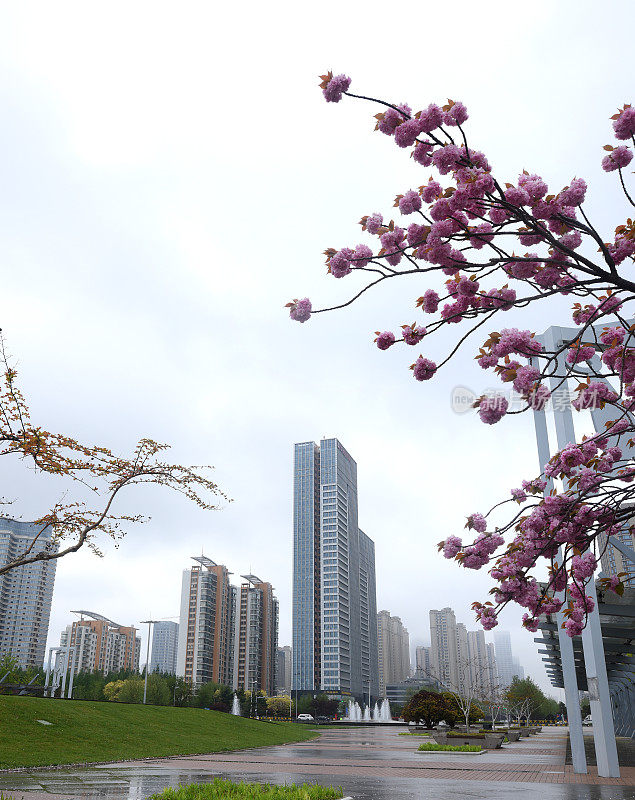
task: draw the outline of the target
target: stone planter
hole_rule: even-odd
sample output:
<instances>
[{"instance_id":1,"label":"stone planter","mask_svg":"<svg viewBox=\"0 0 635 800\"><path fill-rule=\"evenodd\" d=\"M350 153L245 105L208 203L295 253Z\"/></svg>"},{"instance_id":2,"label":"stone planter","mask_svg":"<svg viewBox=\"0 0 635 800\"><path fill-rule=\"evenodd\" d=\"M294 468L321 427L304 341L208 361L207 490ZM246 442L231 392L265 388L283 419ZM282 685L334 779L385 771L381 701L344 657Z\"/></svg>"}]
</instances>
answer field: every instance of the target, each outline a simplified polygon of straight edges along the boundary
<instances>
[{"instance_id":1,"label":"stone planter","mask_svg":"<svg viewBox=\"0 0 635 800\"><path fill-rule=\"evenodd\" d=\"M504 735L500 734L493 733L491 734L485 734L485 749L500 749L502 746Z\"/></svg>"},{"instance_id":2,"label":"stone planter","mask_svg":"<svg viewBox=\"0 0 635 800\"><path fill-rule=\"evenodd\" d=\"M515 742L519 741L520 737L520 731L516 730L515 731L511 730L507 731L505 734L510 742Z\"/></svg>"},{"instance_id":3,"label":"stone planter","mask_svg":"<svg viewBox=\"0 0 635 800\"><path fill-rule=\"evenodd\" d=\"M476 745L486 749L497 749L501 747L504 738L503 734L494 733L482 735L477 735L463 734L456 736L449 736L445 733L441 734L436 731L432 736L438 744L451 745Z\"/></svg>"}]
</instances>

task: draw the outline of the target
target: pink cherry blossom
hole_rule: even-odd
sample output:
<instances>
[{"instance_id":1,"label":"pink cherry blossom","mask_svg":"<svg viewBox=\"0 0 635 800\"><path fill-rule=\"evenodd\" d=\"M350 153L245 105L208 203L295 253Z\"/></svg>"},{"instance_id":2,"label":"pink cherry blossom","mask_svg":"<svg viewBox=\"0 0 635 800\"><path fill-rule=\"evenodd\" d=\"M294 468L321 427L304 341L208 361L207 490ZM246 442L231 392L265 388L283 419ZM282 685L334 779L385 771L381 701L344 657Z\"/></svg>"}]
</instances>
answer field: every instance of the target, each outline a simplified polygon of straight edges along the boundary
<instances>
[{"instance_id":1,"label":"pink cherry blossom","mask_svg":"<svg viewBox=\"0 0 635 800\"><path fill-rule=\"evenodd\" d=\"M386 350L390 347L395 343L396 339L395 335L389 331L385 331L377 336L374 341L376 342L377 346L380 350Z\"/></svg>"},{"instance_id":2,"label":"pink cherry blossom","mask_svg":"<svg viewBox=\"0 0 635 800\"><path fill-rule=\"evenodd\" d=\"M299 300L295 300L290 307L290 318L295 321L302 323L306 322L310 318L312 309L311 301L307 298Z\"/></svg>"},{"instance_id":3,"label":"pink cherry blossom","mask_svg":"<svg viewBox=\"0 0 635 800\"><path fill-rule=\"evenodd\" d=\"M343 93L347 91L350 86L351 79L344 74L340 74L331 78L323 90L323 94L327 102L339 102L342 98Z\"/></svg>"},{"instance_id":4,"label":"pink cherry blossom","mask_svg":"<svg viewBox=\"0 0 635 800\"><path fill-rule=\"evenodd\" d=\"M622 140L628 139L635 135L635 108L631 106L626 106L620 113L617 119L613 121L613 126L616 138Z\"/></svg>"},{"instance_id":5,"label":"pink cherry blossom","mask_svg":"<svg viewBox=\"0 0 635 800\"><path fill-rule=\"evenodd\" d=\"M501 396L495 395L485 396L480 402L478 414L480 418L484 423L489 425L496 424L507 413L508 405L507 399Z\"/></svg>"},{"instance_id":6,"label":"pink cherry blossom","mask_svg":"<svg viewBox=\"0 0 635 800\"><path fill-rule=\"evenodd\" d=\"M633 154L629 147L625 146L618 146L612 150L609 154L604 157L602 161L602 167L604 171L609 172L625 167L632 161Z\"/></svg>"},{"instance_id":7,"label":"pink cherry blossom","mask_svg":"<svg viewBox=\"0 0 635 800\"><path fill-rule=\"evenodd\" d=\"M412 325L407 325L403 326L403 338L406 344L413 346L421 342L426 334L426 328L422 326L418 326L414 324Z\"/></svg>"},{"instance_id":8,"label":"pink cherry blossom","mask_svg":"<svg viewBox=\"0 0 635 800\"><path fill-rule=\"evenodd\" d=\"M414 376L417 381L426 381L431 379L434 375L437 369L436 364L430 360L420 356L412 366Z\"/></svg>"}]
</instances>

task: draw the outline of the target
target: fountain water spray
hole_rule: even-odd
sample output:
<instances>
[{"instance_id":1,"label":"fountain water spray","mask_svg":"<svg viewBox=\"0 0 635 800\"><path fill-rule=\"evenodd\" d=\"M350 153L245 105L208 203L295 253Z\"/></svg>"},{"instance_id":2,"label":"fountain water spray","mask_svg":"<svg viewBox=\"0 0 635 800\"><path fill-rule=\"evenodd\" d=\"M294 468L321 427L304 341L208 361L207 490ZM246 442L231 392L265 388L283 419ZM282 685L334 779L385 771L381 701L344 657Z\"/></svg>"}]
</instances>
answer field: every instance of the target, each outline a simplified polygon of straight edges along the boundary
<instances>
[{"instance_id":1,"label":"fountain water spray","mask_svg":"<svg viewBox=\"0 0 635 800\"><path fill-rule=\"evenodd\" d=\"M237 696L238 695L234 693L233 701L232 705L231 714L239 716L241 716L241 713L240 704Z\"/></svg>"}]
</instances>

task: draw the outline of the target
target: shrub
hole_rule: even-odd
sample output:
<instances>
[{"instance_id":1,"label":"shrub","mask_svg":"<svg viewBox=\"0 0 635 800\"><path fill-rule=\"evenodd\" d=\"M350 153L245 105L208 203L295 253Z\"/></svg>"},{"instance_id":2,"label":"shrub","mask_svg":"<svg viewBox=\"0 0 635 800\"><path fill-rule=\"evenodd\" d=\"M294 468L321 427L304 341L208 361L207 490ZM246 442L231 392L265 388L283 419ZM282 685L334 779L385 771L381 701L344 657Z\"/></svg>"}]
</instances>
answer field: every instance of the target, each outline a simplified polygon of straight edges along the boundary
<instances>
[{"instance_id":1,"label":"shrub","mask_svg":"<svg viewBox=\"0 0 635 800\"><path fill-rule=\"evenodd\" d=\"M434 751L467 752L481 752L481 747L477 745L444 745L433 743L423 743L418 746L418 751Z\"/></svg>"},{"instance_id":2,"label":"shrub","mask_svg":"<svg viewBox=\"0 0 635 800\"><path fill-rule=\"evenodd\" d=\"M324 787L312 784L276 786L268 784L250 783L235 783L229 780L216 778L209 783L181 786L177 789L168 788L160 793L152 795L150 800L228 800L232 798L248 800L258 798L265 800L337 800L343 796L342 788Z\"/></svg>"}]
</instances>

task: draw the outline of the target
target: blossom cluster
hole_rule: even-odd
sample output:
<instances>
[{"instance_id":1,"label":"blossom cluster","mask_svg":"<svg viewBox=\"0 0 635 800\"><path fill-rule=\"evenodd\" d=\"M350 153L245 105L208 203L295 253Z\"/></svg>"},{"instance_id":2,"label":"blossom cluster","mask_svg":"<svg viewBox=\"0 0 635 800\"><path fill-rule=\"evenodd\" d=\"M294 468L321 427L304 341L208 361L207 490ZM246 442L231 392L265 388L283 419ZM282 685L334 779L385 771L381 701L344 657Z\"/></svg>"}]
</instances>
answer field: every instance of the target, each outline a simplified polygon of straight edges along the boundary
<instances>
[{"instance_id":1,"label":"blossom cluster","mask_svg":"<svg viewBox=\"0 0 635 800\"><path fill-rule=\"evenodd\" d=\"M539 173L523 170L513 182L498 181L486 154L468 145L464 127L469 117L465 104L450 99L444 106L431 103L416 112L407 103L387 104L375 116L375 129L409 153L417 167L430 168L437 173L417 180L394 198L393 206L403 219L395 221L378 212L362 216L361 229L372 241L325 250L327 271L334 279L371 280L365 288L402 274L439 277L415 303L426 319L403 324L400 330L375 331L374 343L382 352L397 345L421 346L422 351L410 367L416 381L432 380L466 338L441 362L428 357L431 335L445 326L466 323L474 330L493 316L559 295L586 299L572 305L572 318L579 334L556 352L548 352L532 331L509 326L490 333L475 356L477 363L520 394L527 410L542 411L550 399L556 367L566 392L568 377L579 381L570 402L577 411L614 406L616 416L605 432L567 445L552 457L543 474L510 491L516 512L511 522L488 532L488 515L471 514L466 527L476 535L470 543L452 535L439 545L445 556L472 570L488 567L496 583L492 602L474 604L475 613L486 630L497 625L497 609L513 600L526 610L523 623L528 630L536 630L540 616L566 610L566 631L577 636L593 604L583 588L598 564L592 550L599 535L612 536L625 522L615 511L624 488L610 489L613 481L624 487L634 481L635 469L626 457L620 437L635 433L630 411L635 411L635 347L622 311L633 285L619 277L618 268L627 259L635 260L635 223L630 219L615 229L615 235L604 242L582 208L589 190L585 180L577 176L556 192ZM602 166L606 172L616 172L629 201L622 170L633 160L631 141L635 144L635 109L627 104L611 118L618 146L606 145ZM475 400L481 422L496 425L512 410L506 397L494 391ZM326 102L337 103L349 92L350 78L329 72L320 83ZM303 323L315 312L308 298L288 303L291 318ZM551 577L545 589L530 573L541 558L551 565ZM555 480L565 483L562 491L555 490ZM506 546L505 533L512 531L514 536ZM598 265L588 256L598 251ZM616 378L617 388L605 380Z\"/></svg>"}]
</instances>

